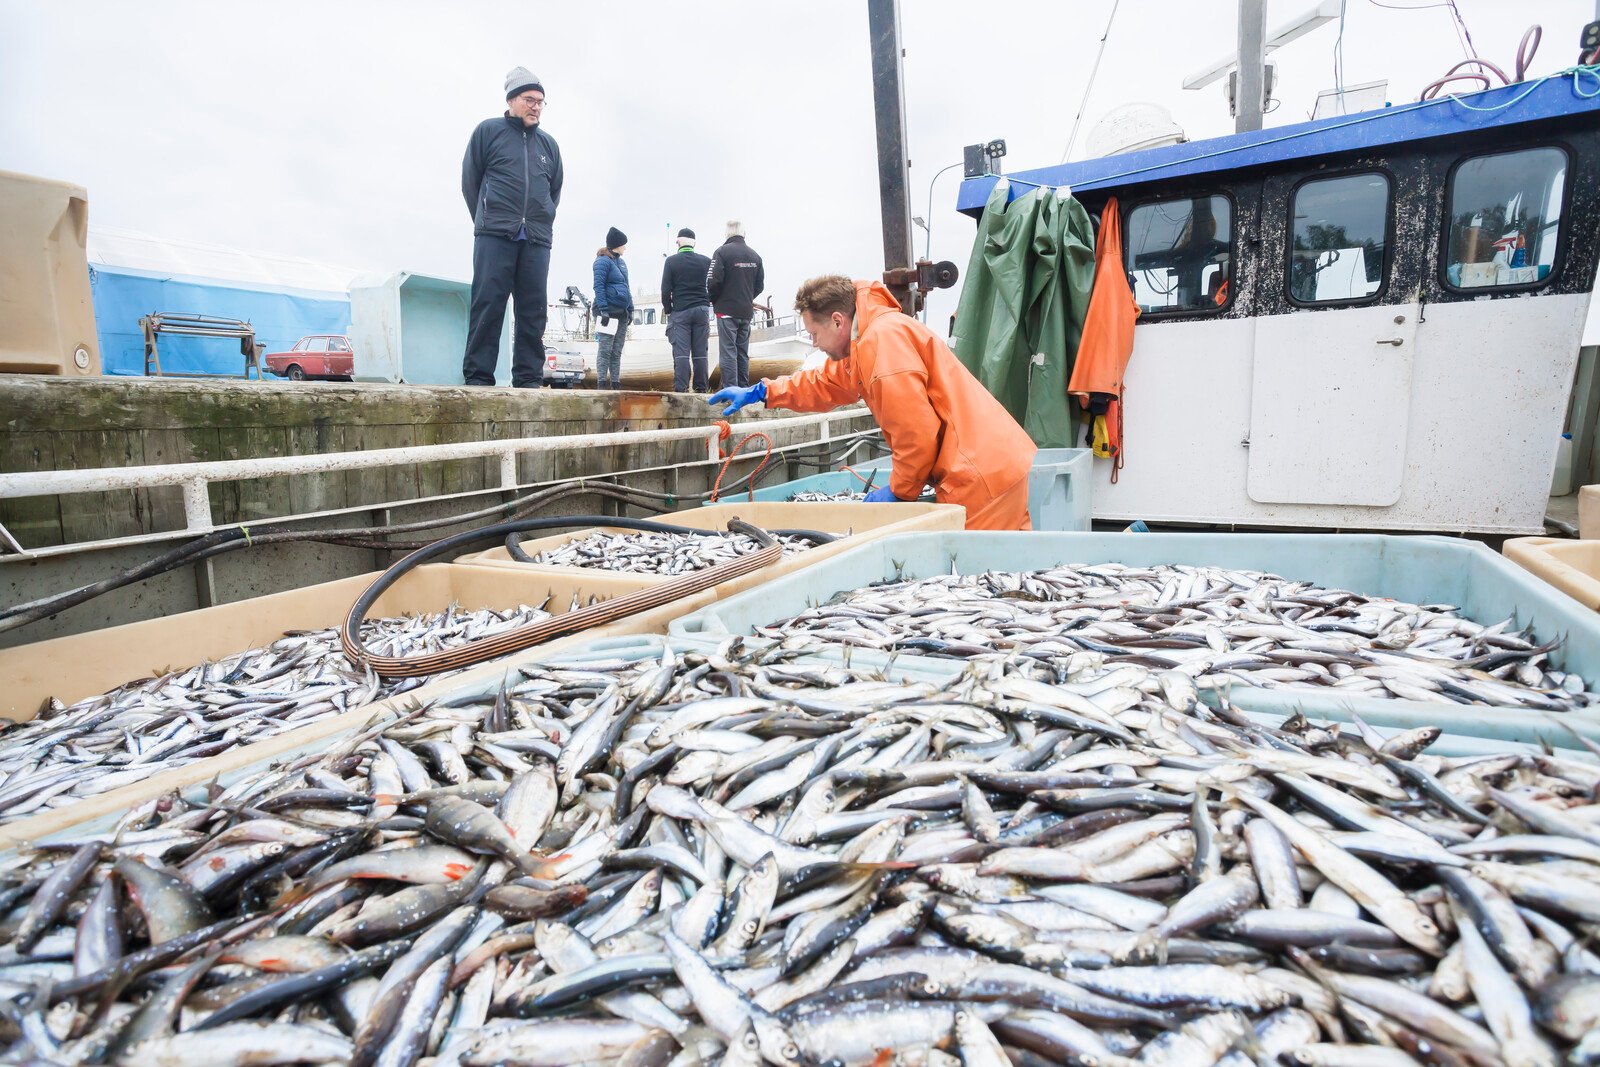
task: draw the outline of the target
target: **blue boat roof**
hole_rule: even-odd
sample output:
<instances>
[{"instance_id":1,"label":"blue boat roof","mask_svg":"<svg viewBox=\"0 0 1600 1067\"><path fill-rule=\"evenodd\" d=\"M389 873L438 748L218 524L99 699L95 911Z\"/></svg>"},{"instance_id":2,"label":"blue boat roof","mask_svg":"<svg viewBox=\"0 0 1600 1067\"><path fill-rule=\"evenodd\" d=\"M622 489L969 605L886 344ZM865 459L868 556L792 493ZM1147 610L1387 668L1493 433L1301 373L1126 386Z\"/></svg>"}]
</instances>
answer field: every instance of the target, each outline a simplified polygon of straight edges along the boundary
<instances>
[{"instance_id":1,"label":"blue boat roof","mask_svg":"<svg viewBox=\"0 0 1600 1067\"><path fill-rule=\"evenodd\" d=\"M1166 180L1263 166L1457 134L1487 130L1576 115L1600 115L1600 71L1593 67L1567 71L1532 82L1360 113L1019 172L1006 176L1011 182L1008 201L1036 187L1069 188L1076 192L1123 188ZM965 179L959 187L957 209L973 216L980 215L998 176Z\"/></svg>"}]
</instances>

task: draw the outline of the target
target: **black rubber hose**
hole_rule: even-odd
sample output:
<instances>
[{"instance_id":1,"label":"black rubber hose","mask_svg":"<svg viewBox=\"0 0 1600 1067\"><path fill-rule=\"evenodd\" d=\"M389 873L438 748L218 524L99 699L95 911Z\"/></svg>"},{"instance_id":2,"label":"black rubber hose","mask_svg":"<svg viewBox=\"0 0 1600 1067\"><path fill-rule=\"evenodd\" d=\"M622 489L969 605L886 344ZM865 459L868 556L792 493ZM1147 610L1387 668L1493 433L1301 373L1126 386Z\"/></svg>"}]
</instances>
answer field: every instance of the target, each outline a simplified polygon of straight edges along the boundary
<instances>
[{"instance_id":1,"label":"black rubber hose","mask_svg":"<svg viewBox=\"0 0 1600 1067\"><path fill-rule=\"evenodd\" d=\"M456 535L410 554L390 567L354 602L341 628L341 646L352 662L365 665L384 677L407 677L456 669L521 650L554 637L579 631L662 605L777 562L781 555L780 545L770 533L735 518L728 522L728 532L747 535L756 541L757 549L698 572L682 575L660 585L649 586L508 632L480 638L463 646L405 657L374 655L366 649L361 639L361 626L376 600L409 571L435 558L504 534L606 519L601 515L518 520Z\"/></svg>"},{"instance_id":2,"label":"black rubber hose","mask_svg":"<svg viewBox=\"0 0 1600 1067\"><path fill-rule=\"evenodd\" d=\"M648 532L718 537L728 536L727 531L691 528L646 520L621 517L590 517L596 520L582 525L606 526ZM838 539L838 535L820 531L800 530L775 530L769 532L776 536L785 536L809 540L818 545L830 543ZM525 563L537 562L521 548L521 542L528 531L514 531L506 536L504 545L514 561Z\"/></svg>"},{"instance_id":3,"label":"black rubber hose","mask_svg":"<svg viewBox=\"0 0 1600 1067\"><path fill-rule=\"evenodd\" d=\"M649 500L698 499L709 496L709 492L678 497L606 482L583 480L557 484L505 503L456 516L380 526L317 530L291 529L278 524L249 525L241 524L218 530L168 550L139 565L75 589L0 610L0 633L49 617L123 587L239 549L264 545L309 542L388 551L412 551L433 544L434 540L403 542L379 540L384 534L449 528L498 514L518 515L572 495L599 495L621 500L632 506L655 509ZM620 525L609 517L601 517L613 525Z\"/></svg>"},{"instance_id":4,"label":"black rubber hose","mask_svg":"<svg viewBox=\"0 0 1600 1067\"><path fill-rule=\"evenodd\" d=\"M385 526L314 530L292 529L276 524L229 526L175 547L139 565L75 589L0 610L0 633L53 615L123 587L239 549L267 545L308 542L391 551L412 551L434 543L434 539L413 542L379 541L384 532L442 529L510 510L515 514L524 509L544 506L570 495L607 495L635 506L654 507L633 498L633 491L607 483L571 482L556 485L507 503L464 515Z\"/></svg>"}]
</instances>

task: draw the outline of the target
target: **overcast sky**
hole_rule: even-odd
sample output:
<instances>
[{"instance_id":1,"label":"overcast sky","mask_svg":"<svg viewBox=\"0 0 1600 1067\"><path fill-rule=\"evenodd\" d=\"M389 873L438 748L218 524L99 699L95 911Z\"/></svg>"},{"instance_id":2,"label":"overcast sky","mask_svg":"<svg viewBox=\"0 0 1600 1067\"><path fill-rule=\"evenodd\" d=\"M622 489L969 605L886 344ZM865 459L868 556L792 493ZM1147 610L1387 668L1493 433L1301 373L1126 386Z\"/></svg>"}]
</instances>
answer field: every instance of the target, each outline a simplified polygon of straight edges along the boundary
<instances>
[{"instance_id":1,"label":"overcast sky","mask_svg":"<svg viewBox=\"0 0 1600 1067\"><path fill-rule=\"evenodd\" d=\"M562 146L567 181L556 228L550 292L592 285L590 263L611 224L627 232L633 277L653 288L677 227L696 228L706 252L720 242L727 217L743 217L781 310L803 277L830 271L875 277L882 267L865 0L465 3L329 0L262 3L82 0L0 0L0 167L87 185L93 223L358 267L470 278L471 223L460 192L460 160L473 125L504 110L503 75L521 63L540 75L550 101L543 124ZM902 0L913 213L926 214L930 179L969 143L1006 138L1008 170L1060 161L1113 0L1013 0L992 6L952 0ZM1121 0L1083 119L1075 159L1097 119L1119 104L1147 99L1167 106L1194 140L1232 131L1220 86L1184 92L1182 77L1231 52L1237 21L1235 0ZM1419 0L1348 0L1342 45L1345 84L1388 79L1390 101L1407 102L1466 53L1447 5ZM1546 29L1534 75L1572 64L1579 27L1596 16L1596 0L1458 0L1476 51L1510 71L1523 30L1537 20ZM1305 120L1319 90L1333 86L1337 22L1277 51L1280 79L1271 126ZM959 169L939 178L932 213L934 258L967 263L973 224L953 211ZM1315 0L1271 0L1269 28ZM940 294L934 314L953 311L953 296Z\"/></svg>"}]
</instances>

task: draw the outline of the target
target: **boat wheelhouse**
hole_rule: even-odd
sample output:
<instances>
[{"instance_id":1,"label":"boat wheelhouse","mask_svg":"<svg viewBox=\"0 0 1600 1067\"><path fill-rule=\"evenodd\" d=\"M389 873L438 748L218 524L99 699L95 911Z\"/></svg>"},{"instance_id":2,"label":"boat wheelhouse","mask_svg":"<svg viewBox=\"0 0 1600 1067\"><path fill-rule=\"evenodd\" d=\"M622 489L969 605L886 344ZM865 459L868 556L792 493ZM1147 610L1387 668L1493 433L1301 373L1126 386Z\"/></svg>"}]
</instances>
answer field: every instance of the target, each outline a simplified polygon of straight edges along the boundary
<instances>
[{"instance_id":1,"label":"boat wheelhouse","mask_svg":"<svg viewBox=\"0 0 1600 1067\"><path fill-rule=\"evenodd\" d=\"M1095 517L1225 525L1541 533L1550 479L1595 276L1600 222L1600 84L1590 70L1472 94L963 182L957 208L978 217L996 181L1010 181L1010 197L1066 188L1097 218L1115 196L1123 227L1125 267L1140 311L1123 403L1125 464L1116 482L1096 478Z\"/></svg>"}]
</instances>

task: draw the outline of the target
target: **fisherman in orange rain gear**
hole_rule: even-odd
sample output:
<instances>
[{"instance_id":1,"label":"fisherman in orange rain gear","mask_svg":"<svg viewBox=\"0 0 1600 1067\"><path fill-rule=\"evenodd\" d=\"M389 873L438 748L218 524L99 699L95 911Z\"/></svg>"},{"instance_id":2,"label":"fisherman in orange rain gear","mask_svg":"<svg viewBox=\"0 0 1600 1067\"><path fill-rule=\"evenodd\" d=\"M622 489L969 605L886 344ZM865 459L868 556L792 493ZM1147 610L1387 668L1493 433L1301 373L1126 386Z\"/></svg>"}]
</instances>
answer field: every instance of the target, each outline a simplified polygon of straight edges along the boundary
<instances>
[{"instance_id":1,"label":"fisherman in orange rain gear","mask_svg":"<svg viewBox=\"0 0 1600 1067\"><path fill-rule=\"evenodd\" d=\"M825 365L745 387L724 389L709 398L709 403L727 403L726 414L761 400L769 407L819 413L863 399L879 423L893 456L891 484L868 493L868 501L917 500L925 483L934 485L938 502L964 505L968 530L1030 530L1027 478L1036 447L1022 428L955 357L946 344L920 321L903 313L891 292L883 284L833 275L810 279L799 288L795 306L816 347L830 357Z\"/></svg>"}]
</instances>

